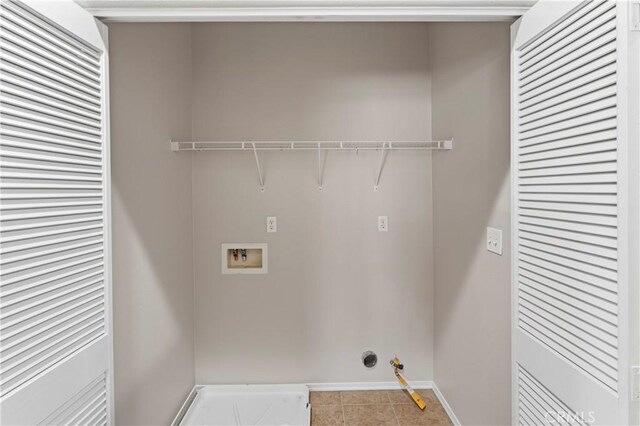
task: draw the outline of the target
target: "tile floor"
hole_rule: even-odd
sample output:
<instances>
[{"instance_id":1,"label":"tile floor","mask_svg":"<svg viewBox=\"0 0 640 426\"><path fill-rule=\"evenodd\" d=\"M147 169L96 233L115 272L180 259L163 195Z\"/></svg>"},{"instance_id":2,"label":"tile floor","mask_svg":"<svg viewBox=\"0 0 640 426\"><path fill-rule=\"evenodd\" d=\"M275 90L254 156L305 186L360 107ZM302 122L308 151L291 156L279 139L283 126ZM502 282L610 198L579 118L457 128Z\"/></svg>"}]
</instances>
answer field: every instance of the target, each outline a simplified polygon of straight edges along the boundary
<instances>
[{"instance_id":1,"label":"tile floor","mask_svg":"<svg viewBox=\"0 0 640 426\"><path fill-rule=\"evenodd\" d=\"M417 407L407 392L402 390L376 391L310 392L311 410L311 426L338 425L369 425L389 425L412 426L424 425L433 426L448 426L452 424L446 412L433 392L432 390L417 390L428 406L422 411Z\"/></svg>"}]
</instances>

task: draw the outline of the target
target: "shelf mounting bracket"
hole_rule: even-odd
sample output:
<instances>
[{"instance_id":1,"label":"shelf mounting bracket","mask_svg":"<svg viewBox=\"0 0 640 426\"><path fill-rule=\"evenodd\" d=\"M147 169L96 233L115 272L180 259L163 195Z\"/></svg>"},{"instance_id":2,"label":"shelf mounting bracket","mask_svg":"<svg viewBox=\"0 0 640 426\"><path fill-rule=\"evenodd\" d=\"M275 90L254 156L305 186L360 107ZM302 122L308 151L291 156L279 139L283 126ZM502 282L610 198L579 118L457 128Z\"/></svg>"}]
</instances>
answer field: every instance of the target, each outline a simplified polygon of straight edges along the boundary
<instances>
[{"instance_id":1,"label":"shelf mounting bracket","mask_svg":"<svg viewBox=\"0 0 640 426\"><path fill-rule=\"evenodd\" d=\"M265 191L264 184L264 178L262 172L262 171L259 160L255 143L252 143L252 146L256 164L257 168L260 185L260 189L262 193L263 192Z\"/></svg>"},{"instance_id":2,"label":"shelf mounting bracket","mask_svg":"<svg viewBox=\"0 0 640 426\"><path fill-rule=\"evenodd\" d=\"M378 192L379 187L379 183L381 176L384 164L388 149L386 147L387 142L383 142L381 150L381 154L380 159L378 170L374 187L374 192Z\"/></svg>"},{"instance_id":3,"label":"shelf mounting bracket","mask_svg":"<svg viewBox=\"0 0 640 426\"><path fill-rule=\"evenodd\" d=\"M319 143L317 144L318 162L318 187L320 192L322 192L323 188L323 172L322 155L321 144Z\"/></svg>"}]
</instances>

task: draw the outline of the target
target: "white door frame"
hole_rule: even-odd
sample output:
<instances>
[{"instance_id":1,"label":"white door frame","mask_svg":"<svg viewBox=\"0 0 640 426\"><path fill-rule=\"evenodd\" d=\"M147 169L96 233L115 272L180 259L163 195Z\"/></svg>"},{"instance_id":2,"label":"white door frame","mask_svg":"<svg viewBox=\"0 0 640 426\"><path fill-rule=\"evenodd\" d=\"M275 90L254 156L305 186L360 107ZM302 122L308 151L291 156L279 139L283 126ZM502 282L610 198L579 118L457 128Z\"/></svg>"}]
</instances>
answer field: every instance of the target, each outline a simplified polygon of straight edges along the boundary
<instances>
[{"instance_id":1,"label":"white door frame","mask_svg":"<svg viewBox=\"0 0 640 426\"><path fill-rule=\"evenodd\" d=\"M157 2L142 7L135 1L120 1L115 4L98 0L78 0L78 3L95 16L109 21L130 22L293 22L307 21L316 22L374 22L479 21L500 21L509 22L521 15L534 4L536 0L509 0L505 1L485 0L475 0L472 5L468 2L451 0L445 1L423 0L345 0L328 2L324 0L262 0L246 1L239 5L230 6L230 3L212 0L183 5L178 1Z\"/></svg>"}]
</instances>

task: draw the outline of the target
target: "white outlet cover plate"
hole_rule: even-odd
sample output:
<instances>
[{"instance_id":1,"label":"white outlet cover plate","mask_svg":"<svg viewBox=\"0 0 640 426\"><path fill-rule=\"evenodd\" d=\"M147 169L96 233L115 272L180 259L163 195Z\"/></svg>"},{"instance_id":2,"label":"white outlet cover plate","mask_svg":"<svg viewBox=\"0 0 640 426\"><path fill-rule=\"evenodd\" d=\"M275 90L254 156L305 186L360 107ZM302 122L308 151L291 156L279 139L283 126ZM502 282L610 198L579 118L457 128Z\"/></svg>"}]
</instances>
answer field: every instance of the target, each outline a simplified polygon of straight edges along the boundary
<instances>
[{"instance_id":1,"label":"white outlet cover plate","mask_svg":"<svg viewBox=\"0 0 640 426\"><path fill-rule=\"evenodd\" d=\"M386 216L378 216L378 231L383 232L387 232L388 230L388 217Z\"/></svg>"},{"instance_id":2,"label":"white outlet cover plate","mask_svg":"<svg viewBox=\"0 0 640 426\"><path fill-rule=\"evenodd\" d=\"M276 217L267 217L267 232L269 233L273 233L277 232L277 221Z\"/></svg>"},{"instance_id":3,"label":"white outlet cover plate","mask_svg":"<svg viewBox=\"0 0 640 426\"><path fill-rule=\"evenodd\" d=\"M486 246L487 250L496 254L501 255L503 254L502 230L497 229L488 227L487 229Z\"/></svg>"}]
</instances>

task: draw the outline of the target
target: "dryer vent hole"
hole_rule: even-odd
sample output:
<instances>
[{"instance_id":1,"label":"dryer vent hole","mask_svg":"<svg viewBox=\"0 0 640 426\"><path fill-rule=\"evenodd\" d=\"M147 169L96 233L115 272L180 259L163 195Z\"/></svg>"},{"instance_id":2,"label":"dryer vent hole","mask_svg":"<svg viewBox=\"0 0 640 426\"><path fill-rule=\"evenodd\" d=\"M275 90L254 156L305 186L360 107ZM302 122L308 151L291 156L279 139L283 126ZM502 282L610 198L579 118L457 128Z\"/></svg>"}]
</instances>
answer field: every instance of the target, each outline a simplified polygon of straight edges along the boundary
<instances>
[{"instance_id":1,"label":"dryer vent hole","mask_svg":"<svg viewBox=\"0 0 640 426\"><path fill-rule=\"evenodd\" d=\"M370 351L367 351L362 354L362 359L363 365L367 368L372 368L376 365L378 360L377 356L374 352Z\"/></svg>"}]
</instances>

